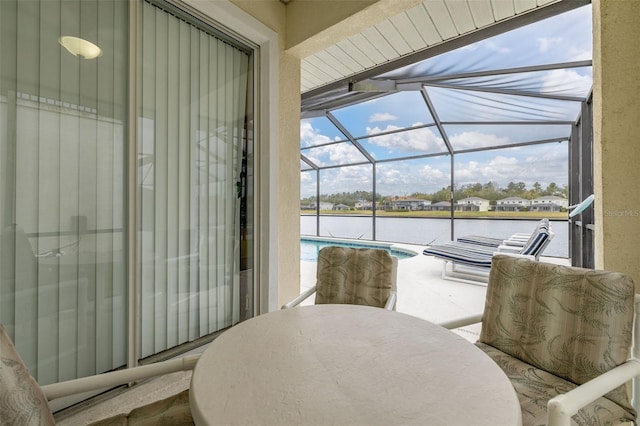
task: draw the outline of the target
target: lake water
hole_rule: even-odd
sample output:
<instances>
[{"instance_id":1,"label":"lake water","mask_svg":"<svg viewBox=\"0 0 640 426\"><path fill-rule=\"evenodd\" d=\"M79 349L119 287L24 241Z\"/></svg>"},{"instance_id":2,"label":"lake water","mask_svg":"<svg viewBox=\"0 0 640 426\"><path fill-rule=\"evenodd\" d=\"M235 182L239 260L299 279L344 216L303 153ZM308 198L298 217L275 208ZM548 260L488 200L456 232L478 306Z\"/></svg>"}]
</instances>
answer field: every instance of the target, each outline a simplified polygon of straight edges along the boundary
<instances>
[{"instance_id":1,"label":"lake water","mask_svg":"<svg viewBox=\"0 0 640 426\"><path fill-rule=\"evenodd\" d=\"M376 241L383 241L423 245L444 243L451 240L451 221L447 218L408 218L376 217ZM539 221L538 219L515 220L477 219L455 219L454 226L454 238L472 234L488 236L499 238L507 238L515 233L531 233ZM335 216L320 216L320 232L319 236L356 239L373 240L373 234L372 229L373 217ZM569 251L568 234L569 226L567 221L551 221L551 226L554 236L548 247L544 251L542 255L567 258ZM300 219L301 235L306 236L316 236L316 215L301 215Z\"/></svg>"}]
</instances>

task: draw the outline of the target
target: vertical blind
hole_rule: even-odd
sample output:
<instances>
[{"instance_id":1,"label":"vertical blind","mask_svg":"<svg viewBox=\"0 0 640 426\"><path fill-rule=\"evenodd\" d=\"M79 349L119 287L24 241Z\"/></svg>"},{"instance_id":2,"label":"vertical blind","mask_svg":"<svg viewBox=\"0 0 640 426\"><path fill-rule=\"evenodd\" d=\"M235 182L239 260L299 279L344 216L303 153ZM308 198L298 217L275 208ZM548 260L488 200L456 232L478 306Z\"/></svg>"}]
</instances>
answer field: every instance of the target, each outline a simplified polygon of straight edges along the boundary
<instances>
[{"instance_id":1,"label":"vertical blind","mask_svg":"<svg viewBox=\"0 0 640 426\"><path fill-rule=\"evenodd\" d=\"M124 169L127 86L127 4L120 1L0 1L1 36L0 43L0 176L0 221L1 225L0 268L0 321L12 337L21 356L42 385L108 370L126 363L126 286L125 243L126 239ZM97 59L84 59L73 55L58 43L60 36L81 37L101 47L104 55Z\"/></svg>"},{"instance_id":2,"label":"vertical blind","mask_svg":"<svg viewBox=\"0 0 640 426\"><path fill-rule=\"evenodd\" d=\"M0 275L0 323L5 327L32 374L41 385L94 374L124 366L132 350L126 343L130 323L140 330L138 357L145 357L230 326L239 320L240 201L239 197L250 60L247 53L149 3L140 1L138 80L129 82L129 2L120 0L0 0ZM92 60L73 55L58 43L61 36L81 37L102 48L102 55ZM137 183L127 176L129 157L128 125L137 127ZM136 282L128 282L128 240L133 231L138 235ZM138 90L138 121L129 123L129 90ZM137 195L137 223L127 223L128 193ZM129 287L134 285L139 297L133 318L128 317Z\"/></svg>"},{"instance_id":3,"label":"vertical blind","mask_svg":"<svg viewBox=\"0 0 640 426\"><path fill-rule=\"evenodd\" d=\"M238 188L242 162L242 141L245 124L249 58L246 53L146 1L142 6L139 135L138 143L139 155L139 247L141 295L141 355L146 356L228 327L239 320L239 218L240 200Z\"/></svg>"}]
</instances>

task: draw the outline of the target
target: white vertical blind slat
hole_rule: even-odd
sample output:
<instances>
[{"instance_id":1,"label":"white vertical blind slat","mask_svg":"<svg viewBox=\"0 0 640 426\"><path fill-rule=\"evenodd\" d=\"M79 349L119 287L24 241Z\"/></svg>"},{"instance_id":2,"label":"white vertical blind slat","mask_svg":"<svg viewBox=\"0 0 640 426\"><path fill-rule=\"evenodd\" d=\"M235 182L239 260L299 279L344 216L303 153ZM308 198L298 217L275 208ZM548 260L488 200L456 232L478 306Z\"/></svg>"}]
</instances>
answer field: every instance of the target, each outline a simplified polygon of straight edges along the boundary
<instances>
[{"instance_id":1,"label":"white vertical blind slat","mask_svg":"<svg viewBox=\"0 0 640 426\"><path fill-rule=\"evenodd\" d=\"M60 162L59 155L60 149L59 128L60 124L57 115L43 109L39 109L38 136L38 148L39 148L37 169L39 202L37 232L50 232L58 229L59 217L59 172ZM48 320L39 322L38 333L38 362L39 380L50 383L57 381L58 377L59 327L58 301L59 293L57 284L58 272L57 265L44 265L39 262L37 271L38 281L38 316ZM42 105L41 100L56 98L58 94L55 88L59 79L60 54L54 50L42 49L40 56L40 61L47 64L45 68L39 66L39 77L38 88L39 104ZM52 14L59 14L55 7L48 4L40 4L38 28L42 27L43 21L51 19L59 32L60 19L52 19ZM59 237L48 237L37 250L41 252L59 246ZM46 47L48 34L44 31L39 31L39 44Z\"/></svg>"},{"instance_id":2,"label":"white vertical blind slat","mask_svg":"<svg viewBox=\"0 0 640 426\"><path fill-rule=\"evenodd\" d=\"M196 236L192 231L192 223L190 214L191 196L190 190L191 186L190 178L191 150L191 145L183 141L190 141L189 110L190 89L189 72L191 59L189 45L189 25L183 21L179 21L179 102L180 108L177 123L179 130L179 136L177 142L179 153L179 220L181 233L180 246L181 257L178 264L179 270L179 285L180 299L178 307L179 315L179 343L189 342L190 306L190 299L189 294L192 267L195 263L194 256L197 252Z\"/></svg>"},{"instance_id":3,"label":"white vertical blind slat","mask_svg":"<svg viewBox=\"0 0 640 426\"><path fill-rule=\"evenodd\" d=\"M180 195L179 182L180 178L179 133L179 123L177 119L166 120L168 141L167 148L168 166L167 175L168 191L167 214L168 244L167 257L168 273L167 292L168 298L167 327L167 346L172 347L179 344L179 305L180 301L179 282L179 258L181 254L180 245L184 227L179 223ZM179 61L171 60L168 64L168 74L166 91L168 91L168 117L179 118ZM179 21L173 20L168 20L168 34L167 49L172 58L179 56Z\"/></svg>"},{"instance_id":4,"label":"white vertical blind slat","mask_svg":"<svg viewBox=\"0 0 640 426\"><path fill-rule=\"evenodd\" d=\"M194 235L196 247L190 270L189 311L189 340L193 340L199 337L199 298L200 260L203 241L200 231L199 208L199 187L200 179L198 165L201 160L201 154L196 142L198 136L197 132L199 121L198 101L199 95L199 65L198 48L199 36L196 29L189 26L189 47L191 58L188 70L188 77L190 84L189 104L190 108L188 120L189 126L189 137L187 141L191 150L191 161L189 165L190 175L190 216L191 220L190 227Z\"/></svg>"},{"instance_id":5,"label":"white vertical blind slat","mask_svg":"<svg viewBox=\"0 0 640 426\"><path fill-rule=\"evenodd\" d=\"M142 116L139 120L140 131L139 149L146 166L139 172L140 186L139 230L140 258L142 263L140 268L141 302L140 308L141 316L141 324L153 324L155 317L154 301L155 281L155 255L154 251L155 243L154 233L155 229L155 214L154 210L155 198L155 165L156 161L154 120L155 122L155 110L151 107L155 105L155 65L142 59L140 84L142 89ZM143 52L155 52L155 9L142 4L146 6L141 9L143 31L141 31ZM150 325L151 332L141 332L141 356L154 353L155 326Z\"/></svg>"},{"instance_id":6,"label":"white vertical blind slat","mask_svg":"<svg viewBox=\"0 0 640 426\"><path fill-rule=\"evenodd\" d=\"M38 3L22 2L18 4L17 27L18 40L26 41L17 48L16 63L16 75L21 76L17 85L17 107L16 118L17 122L16 153L16 190L16 194L15 220L27 234L37 232L37 205L38 201L37 172L33 173L33 164L38 164L37 144L39 131L32 123L38 123L37 99L37 91L39 52L38 46L28 44L30 28L40 26L33 18L38 16ZM36 289L37 277L37 267L33 259L33 249L37 250L37 240L29 254L26 250L21 253L16 252L15 261L15 275L29 274L29 279L16 280L15 299L15 346L27 364L37 370L37 335L38 329L37 318L38 298ZM25 109L19 106L25 104Z\"/></svg>"},{"instance_id":7,"label":"white vertical blind slat","mask_svg":"<svg viewBox=\"0 0 640 426\"><path fill-rule=\"evenodd\" d=\"M155 245L154 252L155 266L154 283L155 291L153 296L154 302L155 328L154 353L159 352L167 348L167 304L168 300L167 287L168 232L167 225L168 194L167 190L168 182L168 145L167 124L168 120L167 73L169 58L167 49L168 41L168 29L167 24L169 17L160 10L155 9L155 68L155 86L151 89L155 91L155 138L154 187L155 203L153 207L155 215L154 226Z\"/></svg>"},{"instance_id":8,"label":"white vertical blind slat","mask_svg":"<svg viewBox=\"0 0 640 426\"><path fill-rule=\"evenodd\" d=\"M208 101L209 91L207 74L208 70L208 41L206 35L194 28L192 31L197 35L197 54L198 62L197 73L198 89L201 95L197 97L198 117L194 143L198 152L198 160L195 166L198 171L198 229L200 236L199 262L198 299L199 327L199 335L208 334L208 305L207 301L209 268L210 265L208 261L210 235L208 200L209 196L209 147L208 128L209 120Z\"/></svg>"},{"instance_id":9,"label":"white vertical blind slat","mask_svg":"<svg viewBox=\"0 0 640 426\"><path fill-rule=\"evenodd\" d=\"M208 121L207 142L207 158L209 159L207 169L208 179L211 183L215 195L207 197L210 210L212 211L216 218L220 218L215 211L216 200L219 196L218 182L216 177L219 164L215 157L211 160L211 154L218 149L211 149L217 144L217 137L216 133L218 126L217 115L220 110L218 103L218 94L219 96L217 64L219 56L219 44L214 40L210 40L208 46L207 77L210 90L208 100L209 117ZM216 302L217 298L215 285L217 266L220 264L216 258L217 254L217 248L214 244L209 251L206 261L210 267L212 272L207 283L206 297L208 324L210 332L216 330L218 325L216 315ZM219 228L216 223L212 228L214 233L213 241L218 241L217 233Z\"/></svg>"},{"instance_id":10,"label":"white vertical blind slat","mask_svg":"<svg viewBox=\"0 0 640 426\"><path fill-rule=\"evenodd\" d=\"M114 136L114 122L100 117L107 112L113 118L115 111L114 105L116 96L114 75L113 54L103 55L101 66L97 70L97 98L95 118L97 126L96 165L97 181L96 190L97 195L96 212L96 230L114 229L114 211L113 207L117 190L114 180L114 162L123 160L113 158ZM96 234L96 356L97 371L107 371L113 368L113 351L110 344L114 339L114 307L113 286L115 277L113 273L114 261L114 248L113 233L100 232ZM98 26L96 41L107 52L113 52L115 48L113 38L108 36L114 25L114 8L111 2L99 2L97 6L97 15L105 26Z\"/></svg>"},{"instance_id":11,"label":"white vertical blind slat","mask_svg":"<svg viewBox=\"0 0 640 426\"><path fill-rule=\"evenodd\" d=\"M216 310L216 322L221 325L226 323L225 313L228 309L226 296L228 292L229 280L224 280L227 276L227 264L226 260L227 246L227 233L234 228L230 225L225 229L220 222L220 218L228 218L227 205L233 202L234 195L229 193L227 182L233 178L228 172L234 168L232 153L233 142L231 138L232 127L231 125L232 115L229 111L233 103L232 68L232 52L230 46L221 46L218 57L218 83L219 87L218 98L218 119L219 131L216 138L218 154L217 158L218 164L215 177L217 182L218 201L216 207L216 213L218 220L219 233L215 245L219 254L216 281L224 284L216 288L217 305Z\"/></svg>"},{"instance_id":12,"label":"white vertical blind slat","mask_svg":"<svg viewBox=\"0 0 640 426\"><path fill-rule=\"evenodd\" d=\"M113 278L112 296L113 300L113 337L112 341L113 367L125 365L127 358L127 332L128 316L126 315L128 303L126 296L128 287L126 278L125 252L124 248L128 230L133 232L134 226L127 227L124 219L125 215L125 198L128 192L125 188L125 155L127 151L124 141L125 126L123 120L117 119L126 115L128 96L128 74L120 71L126 69L127 63L126 56L113 54L113 103L110 107L112 113L108 116L113 117L112 136L112 177L114 190L112 194L112 214L113 220L111 224L113 230L111 234L113 251L111 254L113 262L112 274ZM128 11L126 7L119 7L119 3L113 3L113 24L107 27L107 38L110 30L113 35L113 52L117 52L129 42L126 32L114 31L120 23L128 22Z\"/></svg>"}]
</instances>

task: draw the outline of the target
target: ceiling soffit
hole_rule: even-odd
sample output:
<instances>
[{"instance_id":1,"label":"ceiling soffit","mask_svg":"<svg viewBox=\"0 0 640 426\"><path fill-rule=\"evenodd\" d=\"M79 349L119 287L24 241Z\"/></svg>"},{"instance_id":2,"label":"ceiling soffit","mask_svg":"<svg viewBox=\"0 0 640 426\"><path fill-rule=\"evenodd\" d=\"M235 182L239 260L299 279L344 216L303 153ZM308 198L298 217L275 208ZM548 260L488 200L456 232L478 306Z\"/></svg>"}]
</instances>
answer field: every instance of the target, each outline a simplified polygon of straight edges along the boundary
<instances>
[{"instance_id":1,"label":"ceiling soffit","mask_svg":"<svg viewBox=\"0 0 640 426\"><path fill-rule=\"evenodd\" d=\"M426 0L421 4L364 30L302 60L301 69L301 91L303 95L303 110L305 101L321 93L347 89L349 84L452 50L519 27L590 3L590 0L559 1L555 0Z\"/></svg>"}]
</instances>

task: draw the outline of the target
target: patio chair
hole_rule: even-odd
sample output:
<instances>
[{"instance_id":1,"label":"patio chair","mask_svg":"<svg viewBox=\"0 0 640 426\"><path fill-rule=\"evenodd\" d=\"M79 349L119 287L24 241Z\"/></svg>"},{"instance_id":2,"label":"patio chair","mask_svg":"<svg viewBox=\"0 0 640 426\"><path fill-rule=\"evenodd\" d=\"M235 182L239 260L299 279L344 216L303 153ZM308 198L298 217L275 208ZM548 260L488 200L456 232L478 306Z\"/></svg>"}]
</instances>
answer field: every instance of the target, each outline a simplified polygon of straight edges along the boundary
<instances>
[{"instance_id":1,"label":"patio chair","mask_svg":"<svg viewBox=\"0 0 640 426\"><path fill-rule=\"evenodd\" d=\"M66 396L97 390L107 389L158 375L193 369L200 355L192 355L177 359L57 383L40 387L31 375L16 350L4 328L0 325L0 425L54 425L55 422L47 401ZM154 424L193 425L189 404L188 389L168 398L137 408L126 414L120 414L92 424L93 425L147 425Z\"/></svg>"},{"instance_id":2,"label":"patio chair","mask_svg":"<svg viewBox=\"0 0 640 426\"><path fill-rule=\"evenodd\" d=\"M640 374L639 348L634 348L633 358L629 359L633 335L637 342L640 322L637 312L640 301L635 295L635 284L631 278L619 273L558 265L501 255L495 255L491 269L483 315L441 323L444 328L453 329L481 321L482 326L477 346L499 365L512 382L522 408L523 426L538 425L560 426L577 425L610 425L636 421L636 408L631 403L624 384ZM634 401L638 404L636 393Z\"/></svg>"},{"instance_id":3,"label":"patio chair","mask_svg":"<svg viewBox=\"0 0 640 426\"><path fill-rule=\"evenodd\" d=\"M500 253L509 254L515 257L524 257L537 260L554 236L548 221L541 221L528 239L521 245L502 244L495 248L484 245L457 241L428 247L423 251L424 255L433 256L443 261L442 279L456 281L474 284L486 285L494 254Z\"/></svg>"},{"instance_id":4,"label":"patio chair","mask_svg":"<svg viewBox=\"0 0 640 426\"><path fill-rule=\"evenodd\" d=\"M352 304L374 306L394 310L396 304L397 258L389 254L386 250L373 248L359 248L328 246L321 249L318 254L316 285L301 294L290 302L282 306L283 309L293 308L316 292L315 304L332 303Z\"/></svg>"}]
</instances>

